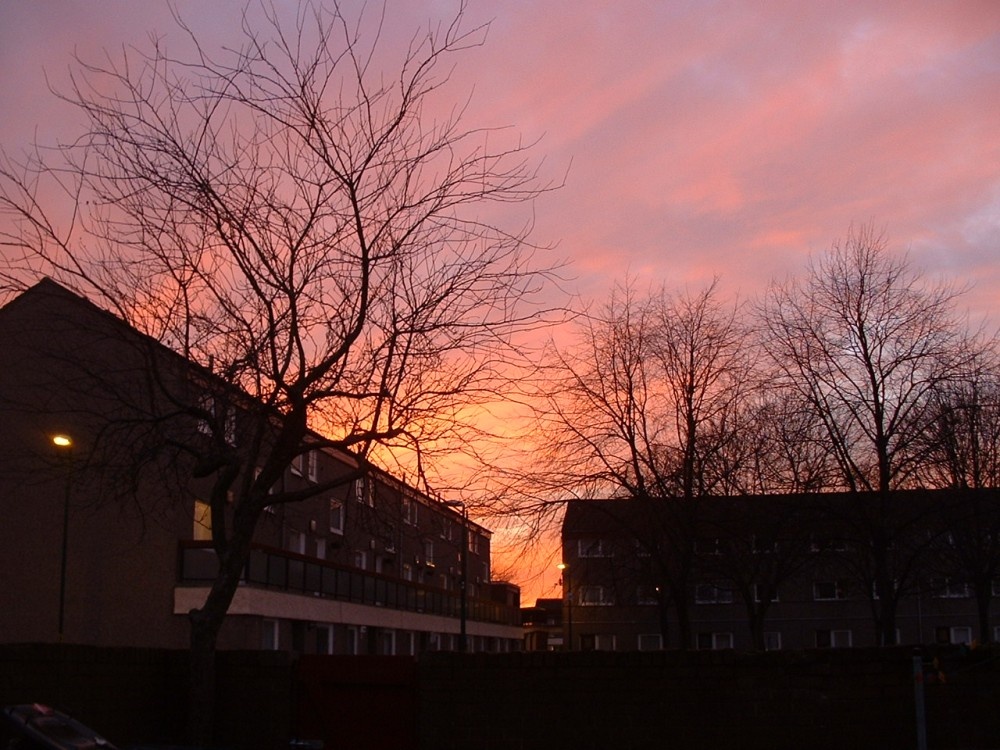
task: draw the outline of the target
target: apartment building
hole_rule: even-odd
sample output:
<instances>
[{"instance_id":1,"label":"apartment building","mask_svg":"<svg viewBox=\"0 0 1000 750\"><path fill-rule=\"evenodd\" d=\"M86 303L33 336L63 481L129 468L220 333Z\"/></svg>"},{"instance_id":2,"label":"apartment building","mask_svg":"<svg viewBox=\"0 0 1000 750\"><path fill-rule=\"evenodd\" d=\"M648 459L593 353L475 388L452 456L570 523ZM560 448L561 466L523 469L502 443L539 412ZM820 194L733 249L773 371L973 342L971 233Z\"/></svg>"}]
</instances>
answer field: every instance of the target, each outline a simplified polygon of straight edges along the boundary
<instances>
[{"instance_id":1,"label":"apartment building","mask_svg":"<svg viewBox=\"0 0 1000 750\"><path fill-rule=\"evenodd\" d=\"M148 339L140 357L135 342L143 337L120 320L52 281L44 280L0 309L0 519L0 568L3 572L4 606L0 608L0 642L67 642L108 646L186 647L189 636L187 612L202 605L217 571L206 480L185 472L136 472L113 451L125 439L141 446L145 429L178 429L166 416L174 404L151 397L150 380L173 379L218 393L212 374ZM360 464L350 453L319 446L298 456L278 483L283 491L322 486L330 488L301 501L270 506L256 528L249 559L219 638L220 649L276 649L328 654L418 654L424 651L458 649L464 628L468 651L504 651L521 648L518 587L491 579L489 530L468 518L463 506L422 493L386 473ZM239 409L260 408L241 396L232 421L233 442L240 440ZM104 439L114 429L120 441Z\"/></svg>"},{"instance_id":2,"label":"apartment building","mask_svg":"<svg viewBox=\"0 0 1000 750\"><path fill-rule=\"evenodd\" d=\"M563 579L563 620L568 647L577 650L651 650L667 648L766 650L876 646L885 641L874 618L881 611L880 581L888 581L896 596L895 642L901 644L1000 642L996 597L1000 590L1000 492L992 490L912 490L893 493L885 504L874 495L841 493L657 500L575 500L568 502L562 529ZM886 571L879 577L871 560L872 539L885 538Z\"/></svg>"}]
</instances>

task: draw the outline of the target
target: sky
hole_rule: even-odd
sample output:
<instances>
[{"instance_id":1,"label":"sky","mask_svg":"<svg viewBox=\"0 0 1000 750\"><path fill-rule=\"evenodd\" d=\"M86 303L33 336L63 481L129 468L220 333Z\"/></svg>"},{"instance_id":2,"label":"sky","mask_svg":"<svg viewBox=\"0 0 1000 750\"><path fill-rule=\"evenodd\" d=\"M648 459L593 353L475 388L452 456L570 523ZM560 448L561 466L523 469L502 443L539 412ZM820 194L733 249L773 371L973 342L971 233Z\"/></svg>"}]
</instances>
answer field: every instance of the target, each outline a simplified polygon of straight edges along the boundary
<instances>
[{"instance_id":1,"label":"sky","mask_svg":"<svg viewBox=\"0 0 1000 750\"><path fill-rule=\"evenodd\" d=\"M543 262L566 262L567 289L585 300L601 300L616 280L634 279L675 289L699 289L718 275L723 290L751 299L772 280L800 273L807 258L845 236L852 224L874 223L929 276L972 285L964 301L974 316L1000 322L1000 1L993 0L726 1L722 0L467 0L465 25L490 24L485 43L459 57L448 88L458 102L471 96L465 122L477 126L509 126L532 142L544 174L564 186L537 200L535 241L548 246ZM176 34L166 2L121 0L0 0L0 147L14 154L32 142L72 135L75 115L49 93L46 81L63 85L74 53L87 60L130 44L145 46L149 33ZM389 48L402 44L422 25L449 20L458 9L458 0L387 0L382 40ZM244 2L177 0L177 10L204 39L224 42L236 27ZM554 571L526 586L524 600L559 594ZM353 14L362 3L346 0L340 5Z\"/></svg>"}]
</instances>

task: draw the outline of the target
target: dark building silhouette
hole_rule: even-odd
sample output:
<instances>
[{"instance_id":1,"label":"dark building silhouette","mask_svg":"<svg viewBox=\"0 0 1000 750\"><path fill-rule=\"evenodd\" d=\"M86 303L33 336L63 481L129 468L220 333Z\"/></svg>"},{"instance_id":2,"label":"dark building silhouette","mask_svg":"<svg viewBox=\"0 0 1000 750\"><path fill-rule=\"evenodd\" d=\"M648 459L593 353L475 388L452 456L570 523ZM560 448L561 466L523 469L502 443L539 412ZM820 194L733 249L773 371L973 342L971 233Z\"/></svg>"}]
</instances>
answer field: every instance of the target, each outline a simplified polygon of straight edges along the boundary
<instances>
[{"instance_id":1,"label":"dark building silhouette","mask_svg":"<svg viewBox=\"0 0 1000 750\"><path fill-rule=\"evenodd\" d=\"M524 651L540 651L563 650L565 635L563 628L563 603L561 599L551 598L537 598L534 606L522 607L521 612L522 625L524 629Z\"/></svg>"},{"instance_id":2,"label":"dark building silhouette","mask_svg":"<svg viewBox=\"0 0 1000 750\"><path fill-rule=\"evenodd\" d=\"M571 635L566 646L575 650L649 650L668 648L763 650L874 646L880 643L873 617L880 603L879 578L872 563L871 546L876 535L887 542L887 575L899 600L896 616L897 644L986 642L1000 640L994 597L1000 590L1000 491L957 490L899 490L882 499L873 494L835 493L641 500L573 500L568 503L562 529L564 629ZM676 598L680 590L688 621L686 638Z\"/></svg>"},{"instance_id":3,"label":"dark building silhouette","mask_svg":"<svg viewBox=\"0 0 1000 750\"><path fill-rule=\"evenodd\" d=\"M45 279L0 309L0 556L4 604L0 609L0 642L67 642L107 646L186 647L190 635L186 613L203 602L216 571L205 482L165 464L155 472L137 472L135 460L151 430L178 429L167 394L189 387L215 393L223 388L212 375L56 283ZM461 624L463 569L466 574L468 649L502 651L521 648L518 587L490 579L490 530L466 519L454 508L376 470L301 502L270 507L258 525L250 559L220 635L220 648L277 649L316 653L415 654L425 650L458 649ZM348 453L318 447L296 459L281 481L286 490L357 473L357 460ZM240 410L261 408L237 393L231 440L240 441ZM52 444L53 435L67 435L73 444L61 447ZM468 537L466 568L462 563L463 535ZM153 381L170 382L171 388L151 387Z\"/></svg>"}]
</instances>

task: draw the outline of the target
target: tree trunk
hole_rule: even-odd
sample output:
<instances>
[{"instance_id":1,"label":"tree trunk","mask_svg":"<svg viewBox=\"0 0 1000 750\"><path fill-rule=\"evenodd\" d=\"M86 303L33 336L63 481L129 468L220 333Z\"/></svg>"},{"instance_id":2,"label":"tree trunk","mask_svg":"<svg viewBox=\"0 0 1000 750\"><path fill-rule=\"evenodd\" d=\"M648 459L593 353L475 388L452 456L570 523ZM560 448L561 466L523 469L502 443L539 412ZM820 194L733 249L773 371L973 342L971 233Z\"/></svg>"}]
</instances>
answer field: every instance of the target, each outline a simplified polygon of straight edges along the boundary
<instances>
[{"instance_id":1,"label":"tree trunk","mask_svg":"<svg viewBox=\"0 0 1000 750\"><path fill-rule=\"evenodd\" d=\"M190 614L189 695L188 718L188 740L192 745L206 747L214 744L216 682L216 669L215 658L218 627L213 625L203 610L193 610Z\"/></svg>"},{"instance_id":2,"label":"tree trunk","mask_svg":"<svg viewBox=\"0 0 1000 750\"><path fill-rule=\"evenodd\" d=\"M990 619L990 607L992 599L992 582L988 581L976 585L975 592L979 626L979 643L989 643L993 641Z\"/></svg>"},{"instance_id":3,"label":"tree trunk","mask_svg":"<svg viewBox=\"0 0 1000 750\"><path fill-rule=\"evenodd\" d=\"M188 726L189 740L193 745L209 746L215 743L216 649L218 636L247 564L256 517L243 516L242 523L234 524L234 533L224 551L219 557L219 571L202 607L190 611L189 712Z\"/></svg>"}]
</instances>

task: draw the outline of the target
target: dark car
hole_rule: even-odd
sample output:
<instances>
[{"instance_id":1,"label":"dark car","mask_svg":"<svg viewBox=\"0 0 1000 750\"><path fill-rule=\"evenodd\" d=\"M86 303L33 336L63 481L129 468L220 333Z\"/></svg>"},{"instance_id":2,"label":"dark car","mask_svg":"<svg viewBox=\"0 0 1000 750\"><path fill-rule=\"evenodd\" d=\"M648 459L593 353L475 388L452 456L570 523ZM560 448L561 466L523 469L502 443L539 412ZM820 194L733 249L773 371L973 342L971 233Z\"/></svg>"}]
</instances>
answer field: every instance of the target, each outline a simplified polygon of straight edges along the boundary
<instances>
[{"instance_id":1,"label":"dark car","mask_svg":"<svg viewBox=\"0 0 1000 750\"><path fill-rule=\"evenodd\" d=\"M117 750L113 745L91 729L70 717L48 706L40 704L24 704L5 707L0 715L0 750Z\"/></svg>"}]
</instances>

